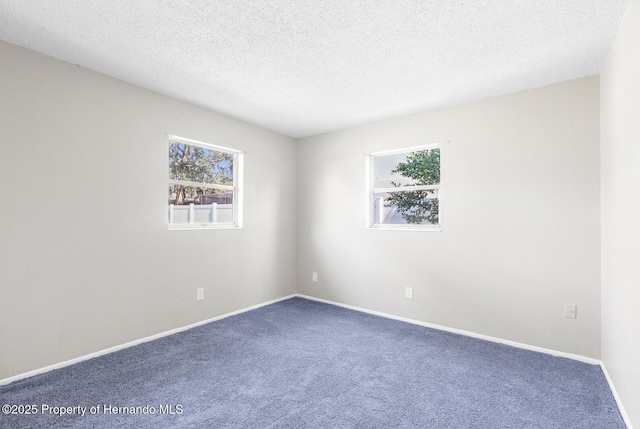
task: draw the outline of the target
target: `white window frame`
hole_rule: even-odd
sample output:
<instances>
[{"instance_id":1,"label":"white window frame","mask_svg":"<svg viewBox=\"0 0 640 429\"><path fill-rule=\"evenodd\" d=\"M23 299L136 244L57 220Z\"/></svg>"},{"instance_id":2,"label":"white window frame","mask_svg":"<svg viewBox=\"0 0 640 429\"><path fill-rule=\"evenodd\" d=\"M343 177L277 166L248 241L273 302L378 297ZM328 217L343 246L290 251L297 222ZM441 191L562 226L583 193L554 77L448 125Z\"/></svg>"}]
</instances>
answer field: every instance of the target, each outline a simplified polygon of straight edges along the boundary
<instances>
[{"instance_id":1,"label":"white window frame","mask_svg":"<svg viewBox=\"0 0 640 429\"><path fill-rule=\"evenodd\" d=\"M233 185L221 185L168 179L168 184L180 184L194 187L225 190L229 190L233 192L233 223L171 223L171 205L168 206L169 213L167 221L169 230L191 230L214 229L241 229L243 216L243 164L244 152L239 150L172 135L167 135L167 152L172 141L176 142L208 149L229 154L233 156L233 165L232 169L233 181Z\"/></svg>"},{"instance_id":2,"label":"white window frame","mask_svg":"<svg viewBox=\"0 0 640 429\"><path fill-rule=\"evenodd\" d=\"M374 171L374 161L375 157L408 153L419 151L435 149L441 149L439 142L434 144L375 152L370 154L366 154L366 166L365 168L367 185L366 188L366 228L373 230L391 230L414 231L425 231L438 232L442 230L442 215L441 204L439 203L438 217L439 221L438 225L389 224L374 223L374 204L375 194L387 192L401 192L438 189L438 199L441 203L442 194L441 183L437 185L419 185L399 187L374 187L375 182Z\"/></svg>"}]
</instances>

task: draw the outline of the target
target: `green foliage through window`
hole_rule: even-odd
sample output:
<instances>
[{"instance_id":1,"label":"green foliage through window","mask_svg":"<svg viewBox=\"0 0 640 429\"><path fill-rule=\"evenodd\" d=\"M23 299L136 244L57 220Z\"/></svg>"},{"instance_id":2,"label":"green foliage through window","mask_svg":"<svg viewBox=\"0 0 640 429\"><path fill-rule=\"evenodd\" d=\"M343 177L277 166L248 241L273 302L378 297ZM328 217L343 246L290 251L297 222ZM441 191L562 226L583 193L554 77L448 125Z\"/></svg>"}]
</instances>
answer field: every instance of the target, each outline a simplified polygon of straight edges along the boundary
<instances>
[{"instance_id":1,"label":"green foliage through window","mask_svg":"<svg viewBox=\"0 0 640 429\"><path fill-rule=\"evenodd\" d=\"M433 189L396 192L391 193L385 202L385 206L395 206L403 218L410 224L420 224L427 223L437 225L439 221L439 199L435 198L437 190ZM410 184L404 184L393 181L392 185L396 187L422 185L440 185L440 149L435 149L412 152L408 155L404 161L399 163L392 173L408 178L413 179Z\"/></svg>"},{"instance_id":2,"label":"green foliage through window","mask_svg":"<svg viewBox=\"0 0 640 429\"><path fill-rule=\"evenodd\" d=\"M432 145L419 148L376 153L370 156L370 171L371 175L369 207L370 213L370 226L381 227L422 227L429 229L440 226L440 149L438 145Z\"/></svg>"}]
</instances>

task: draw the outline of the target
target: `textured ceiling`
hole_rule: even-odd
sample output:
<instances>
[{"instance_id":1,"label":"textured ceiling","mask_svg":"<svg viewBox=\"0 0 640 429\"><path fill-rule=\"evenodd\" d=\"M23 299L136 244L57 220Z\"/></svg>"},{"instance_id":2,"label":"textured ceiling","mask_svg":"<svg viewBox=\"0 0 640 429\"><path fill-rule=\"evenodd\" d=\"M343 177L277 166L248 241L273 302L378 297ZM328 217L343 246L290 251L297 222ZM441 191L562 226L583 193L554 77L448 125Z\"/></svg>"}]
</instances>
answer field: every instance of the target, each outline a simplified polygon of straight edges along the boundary
<instances>
[{"instance_id":1,"label":"textured ceiling","mask_svg":"<svg viewBox=\"0 0 640 429\"><path fill-rule=\"evenodd\" d=\"M628 0L268 0L186 0L0 0L0 39L283 133L293 137L308 136L403 114L509 93L600 73Z\"/></svg>"}]
</instances>

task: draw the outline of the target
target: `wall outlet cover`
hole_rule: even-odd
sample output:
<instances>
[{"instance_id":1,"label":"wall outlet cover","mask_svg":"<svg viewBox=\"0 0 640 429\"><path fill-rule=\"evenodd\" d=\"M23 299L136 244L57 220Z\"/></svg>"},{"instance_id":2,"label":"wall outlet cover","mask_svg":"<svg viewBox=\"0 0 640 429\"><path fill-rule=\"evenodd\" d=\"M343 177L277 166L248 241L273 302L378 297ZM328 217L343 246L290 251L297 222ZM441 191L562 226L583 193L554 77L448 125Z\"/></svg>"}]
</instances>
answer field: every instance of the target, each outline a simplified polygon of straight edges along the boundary
<instances>
[{"instance_id":1,"label":"wall outlet cover","mask_svg":"<svg viewBox=\"0 0 640 429\"><path fill-rule=\"evenodd\" d=\"M565 304L564 309L564 317L567 318L576 319L577 317L577 305L575 304Z\"/></svg>"},{"instance_id":2,"label":"wall outlet cover","mask_svg":"<svg viewBox=\"0 0 640 429\"><path fill-rule=\"evenodd\" d=\"M405 298L409 299L413 299L412 298L413 291L411 287L406 287L405 290Z\"/></svg>"}]
</instances>

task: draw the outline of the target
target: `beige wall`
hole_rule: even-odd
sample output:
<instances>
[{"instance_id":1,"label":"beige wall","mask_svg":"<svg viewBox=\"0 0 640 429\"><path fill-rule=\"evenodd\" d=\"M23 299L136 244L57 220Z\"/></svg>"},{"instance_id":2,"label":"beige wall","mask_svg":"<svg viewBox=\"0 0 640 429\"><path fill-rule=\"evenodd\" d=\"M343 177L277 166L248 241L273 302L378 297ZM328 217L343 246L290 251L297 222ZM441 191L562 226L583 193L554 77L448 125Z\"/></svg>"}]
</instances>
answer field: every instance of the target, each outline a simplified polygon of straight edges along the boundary
<instances>
[{"instance_id":1,"label":"beige wall","mask_svg":"<svg viewBox=\"0 0 640 429\"><path fill-rule=\"evenodd\" d=\"M295 284L295 142L289 138L0 41L0 120L2 124L0 255L0 379L59 362L294 293ZM167 184L167 133L245 150L245 209L243 230L168 231L166 218ZM205 301L195 301L197 286L205 287Z\"/></svg>"},{"instance_id":2,"label":"beige wall","mask_svg":"<svg viewBox=\"0 0 640 429\"><path fill-rule=\"evenodd\" d=\"M631 0L601 76L602 220L602 358L631 421L635 427L640 427L640 310L640 170L640 5L638 0Z\"/></svg>"},{"instance_id":3,"label":"beige wall","mask_svg":"<svg viewBox=\"0 0 640 429\"><path fill-rule=\"evenodd\" d=\"M299 140L298 156L298 199L298 293L422 321L594 358L600 357L600 278L599 85L597 76L561 84L373 124ZM365 153L442 142L441 232L382 231L365 229ZM563 303L578 304L577 320L563 318ZM404 299L404 287L413 287L413 300ZM318 282L311 282L311 272L318 272Z\"/></svg>"}]
</instances>

